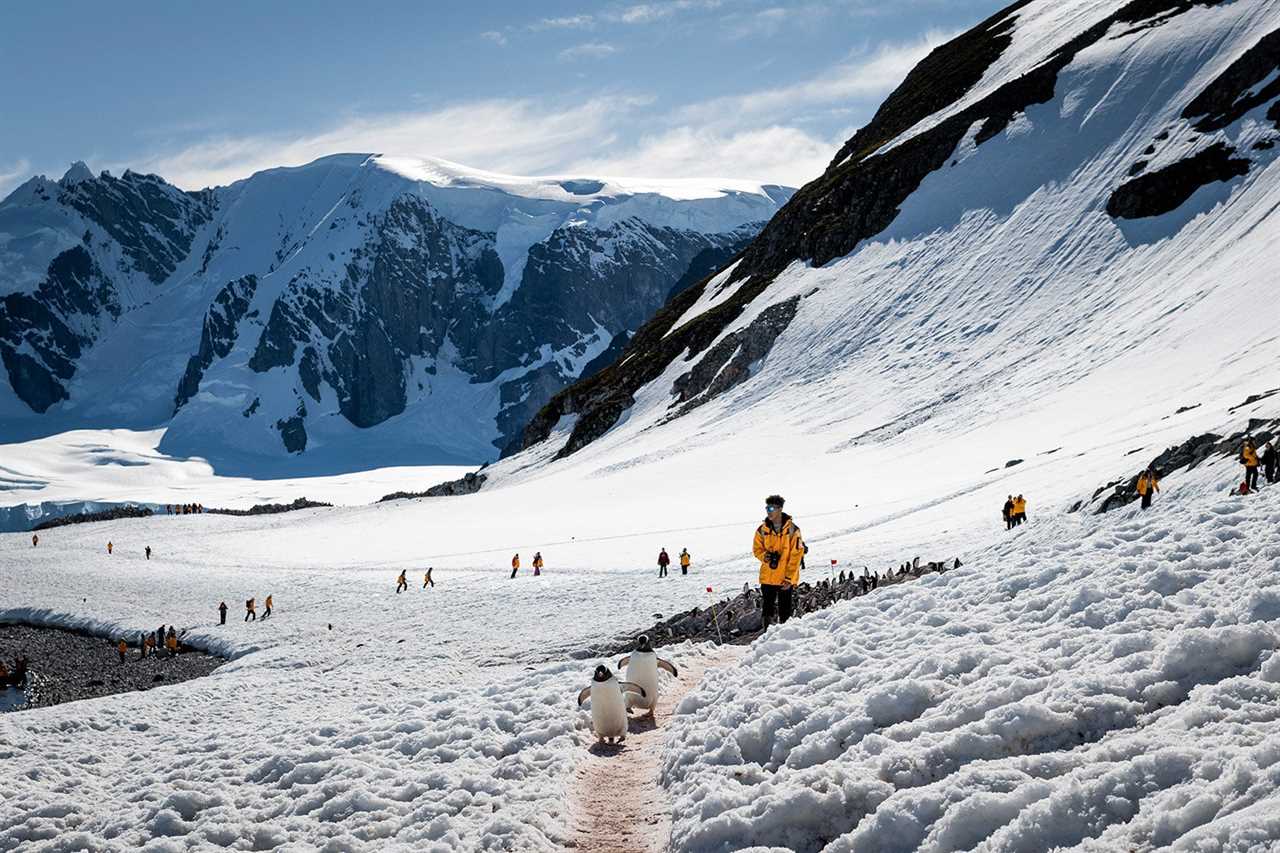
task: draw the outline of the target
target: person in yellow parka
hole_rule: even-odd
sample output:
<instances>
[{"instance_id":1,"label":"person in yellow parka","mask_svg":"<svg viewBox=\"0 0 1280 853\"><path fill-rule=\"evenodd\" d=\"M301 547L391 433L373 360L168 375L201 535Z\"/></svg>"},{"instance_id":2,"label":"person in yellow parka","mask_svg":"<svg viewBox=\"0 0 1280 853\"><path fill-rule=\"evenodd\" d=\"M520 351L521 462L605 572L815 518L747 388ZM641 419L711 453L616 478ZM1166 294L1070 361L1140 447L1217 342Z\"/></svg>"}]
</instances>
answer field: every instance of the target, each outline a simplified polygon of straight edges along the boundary
<instances>
[{"instance_id":1,"label":"person in yellow parka","mask_svg":"<svg viewBox=\"0 0 1280 853\"><path fill-rule=\"evenodd\" d=\"M1247 492L1257 491L1259 457L1253 437L1246 437L1240 453L1240 459L1245 468L1245 483Z\"/></svg>"},{"instance_id":2,"label":"person in yellow parka","mask_svg":"<svg viewBox=\"0 0 1280 853\"><path fill-rule=\"evenodd\" d=\"M532 564L534 571L534 576L540 576L544 563L543 559L540 552L535 552L535 555L533 559Z\"/></svg>"},{"instance_id":3,"label":"person in yellow parka","mask_svg":"<svg viewBox=\"0 0 1280 853\"><path fill-rule=\"evenodd\" d=\"M110 556L111 555L113 550L113 544L110 540L107 544L107 552Z\"/></svg>"},{"instance_id":4,"label":"person in yellow parka","mask_svg":"<svg viewBox=\"0 0 1280 853\"><path fill-rule=\"evenodd\" d=\"M264 602L265 610L262 618L264 619L271 616L273 604L273 596L269 593Z\"/></svg>"},{"instance_id":5,"label":"person in yellow parka","mask_svg":"<svg viewBox=\"0 0 1280 853\"><path fill-rule=\"evenodd\" d=\"M691 557L687 550L688 549L682 549L679 559L682 575L687 575L691 562Z\"/></svg>"},{"instance_id":6,"label":"person in yellow parka","mask_svg":"<svg viewBox=\"0 0 1280 853\"><path fill-rule=\"evenodd\" d=\"M1153 494L1159 491L1158 479L1153 469L1150 468L1143 471L1138 478L1136 488L1138 493L1141 497L1141 508L1145 509L1150 507L1152 502Z\"/></svg>"},{"instance_id":7,"label":"person in yellow parka","mask_svg":"<svg viewBox=\"0 0 1280 853\"><path fill-rule=\"evenodd\" d=\"M1023 495L1020 494L1015 497L1013 507L1013 516L1015 525L1019 525L1026 522L1026 507L1027 503Z\"/></svg>"},{"instance_id":8,"label":"person in yellow parka","mask_svg":"<svg viewBox=\"0 0 1280 853\"><path fill-rule=\"evenodd\" d=\"M520 558L518 552L513 557L511 563L512 569L510 578L514 580L520 567Z\"/></svg>"},{"instance_id":9,"label":"person in yellow parka","mask_svg":"<svg viewBox=\"0 0 1280 853\"><path fill-rule=\"evenodd\" d=\"M178 642L176 634L171 632L166 636L165 645L171 657L177 656L178 652Z\"/></svg>"},{"instance_id":10,"label":"person in yellow parka","mask_svg":"<svg viewBox=\"0 0 1280 853\"><path fill-rule=\"evenodd\" d=\"M785 623L793 613L793 591L800 581L800 567L804 552L804 545L800 530L791 517L783 512L784 498L775 494L766 498L766 518L756 530L753 543L753 554L760 561L759 580L762 598L762 624L765 629L776 619L780 623Z\"/></svg>"},{"instance_id":11,"label":"person in yellow parka","mask_svg":"<svg viewBox=\"0 0 1280 853\"><path fill-rule=\"evenodd\" d=\"M127 642L122 637L118 642L117 646L120 662L122 664L126 662L126 656L128 648Z\"/></svg>"}]
</instances>

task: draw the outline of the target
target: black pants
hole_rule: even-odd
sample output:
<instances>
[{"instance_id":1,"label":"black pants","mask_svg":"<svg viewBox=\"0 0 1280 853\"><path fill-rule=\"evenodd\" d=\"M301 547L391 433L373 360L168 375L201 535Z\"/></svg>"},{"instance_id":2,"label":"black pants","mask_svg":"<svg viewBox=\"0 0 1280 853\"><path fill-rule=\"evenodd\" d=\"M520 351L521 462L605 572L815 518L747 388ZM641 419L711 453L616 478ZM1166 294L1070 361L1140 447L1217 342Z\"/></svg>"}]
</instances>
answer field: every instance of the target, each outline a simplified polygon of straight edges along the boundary
<instances>
[{"instance_id":1,"label":"black pants","mask_svg":"<svg viewBox=\"0 0 1280 853\"><path fill-rule=\"evenodd\" d=\"M226 614L226 610L221 610L220 613L220 624L225 626Z\"/></svg>"},{"instance_id":2,"label":"black pants","mask_svg":"<svg viewBox=\"0 0 1280 853\"><path fill-rule=\"evenodd\" d=\"M271 607L267 606L263 615L263 618L268 618L271 614ZM406 588L407 590L407 585Z\"/></svg>"},{"instance_id":3,"label":"black pants","mask_svg":"<svg viewBox=\"0 0 1280 853\"><path fill-rule=\"evenodd\" d=\"M763 627L767 627L775 622L784 623L791 617L793 608L793 592L791 586L785 589L778 585L762 584L760 588L762 596L762 619Z\"/></svg>"},{"instance_id":4,"label":"black pants","mask_svg":"<svg viewBox=\"0 0 1280 853\"><path fill-rule=\"evenodd\" d=\"M408 586L406 581L404 579L400 579L397 583L396 592L398 594L403 591L407 591Z\"/></svg>"},{"instance_id":5,"label":"black pants","mask_svg":"<svg viewBox=\"0 0 1280 853\"><path fill-rule=\"evenodd\" d=\"M1144 509L1151 507L1153 492L1150 490L1141 496L1141 508Z\"/></svg>"},{"instance_id":6,"label":"black pants","mask_svg":"<svg viewBox=\"0 0 1280 853\"><path fill-rule=\"evenodd\" d=\"M683 565L682 565L681 569L682 575L687 575L688 571L688 567Z\"/></svg>"},{"instance_id":7,"label":"black pants","mask_svg":"<svg viewBox=\"0 0 1280 853\"><path fill-rule=\"evenodd\" d=\"M667 565L661 564L659 566L659 577L666 577L668 573L667 570Z\"/></svg>"},{"instance_id":8,"label":"black pants","mask_svg":"<svg viewBox=\"0 0 1280 853\"><path fill-rule=\"evenodd\" d=\"M1272 483L1276 482L1277 476L1277 470L1276 465L1272 464L1264 466L1264 472L1265 478L1268 483Z\"/></svg>"},{"instance_id":9,"label":"black pants","mask_svg":"<svg viewBox=\"0 0 1280 853\"><path fill-rule=\"evenodd\" d=\"M244 621L257 620L257 616L255 611L249 610L251 611L247 611Z\"/></svg>"},{"instance_id":10,"label":"black pants","mask_svg":"<svg viewBox=\"0 0 1280 853\"><path fill-rule=\"evenodd\" d=\"M516 577L518 571L518 567L514 567L511 573L510 578L513 579Z\"/></svg>"},{"instance_id":11,"label":"black pants","mask_svg":"<svg viewBox=\"0 0 1280 853\"><path fill-rule=\"evenodd\" d=\"M1257 489L1258 474L1258 466L1246 466L1246 474L1245 481L1250 491L1253 491Z\"/></svg>"}]
</instances>

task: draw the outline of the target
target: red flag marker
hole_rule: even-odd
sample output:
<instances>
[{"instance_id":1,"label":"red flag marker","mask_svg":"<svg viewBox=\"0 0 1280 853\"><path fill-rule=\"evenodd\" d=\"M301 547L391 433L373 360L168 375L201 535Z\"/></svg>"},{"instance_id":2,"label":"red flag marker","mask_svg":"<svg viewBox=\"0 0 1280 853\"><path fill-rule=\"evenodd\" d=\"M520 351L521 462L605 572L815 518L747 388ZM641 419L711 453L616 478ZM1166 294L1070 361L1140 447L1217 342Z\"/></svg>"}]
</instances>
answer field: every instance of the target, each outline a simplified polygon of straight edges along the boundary
<instances>
[{"instance_id":1,"label":"red flag marker","mask_svg":"<svg viewBox=\"0 0 1280 853\"><path fill-rule=\"evenodd\" d=\"M712 593L713 592L713 588L709 586L705 589L708 593Z\"/></svg>"}]
</instances>

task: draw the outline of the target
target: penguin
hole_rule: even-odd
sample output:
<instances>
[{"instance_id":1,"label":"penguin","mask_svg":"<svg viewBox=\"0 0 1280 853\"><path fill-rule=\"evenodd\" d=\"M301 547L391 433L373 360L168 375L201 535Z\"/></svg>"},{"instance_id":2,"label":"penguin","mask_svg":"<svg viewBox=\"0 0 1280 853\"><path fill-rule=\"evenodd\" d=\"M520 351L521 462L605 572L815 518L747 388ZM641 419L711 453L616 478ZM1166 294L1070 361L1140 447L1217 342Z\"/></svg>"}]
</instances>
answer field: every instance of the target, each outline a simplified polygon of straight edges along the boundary
<instances>
[{"instance_id":1,"label":"penguin","mask_svg":"<svg viewBox=\"0 0 1280 853\"><path fill-rule=\"evenodd\" d=\"M647 635L642 635L638 638L636 652L619 660L619 670L626 668L626 680L638 685L644 689L639 696L633 695L627 698L629 708L646 709L651 717L655 715L659 689L658 668L664 669L674 677L678 677L677 669L672 663L657 656Z\"/></svg>"},{"instance_id":2,"label":"penguin","mask_svg":"<svg viewBox=\"0 0 1280 853\"><path fill-rule=\"evenodd\" d=\"M615 739L620 743L627 733L626 696L643 696L645 691L640 685L618 681L606 665L598 665L595 671L591 685L579 692L578 703L580 707L590 698L593 728L598 740L613 743Z\"/></svg>"}]
</instances>

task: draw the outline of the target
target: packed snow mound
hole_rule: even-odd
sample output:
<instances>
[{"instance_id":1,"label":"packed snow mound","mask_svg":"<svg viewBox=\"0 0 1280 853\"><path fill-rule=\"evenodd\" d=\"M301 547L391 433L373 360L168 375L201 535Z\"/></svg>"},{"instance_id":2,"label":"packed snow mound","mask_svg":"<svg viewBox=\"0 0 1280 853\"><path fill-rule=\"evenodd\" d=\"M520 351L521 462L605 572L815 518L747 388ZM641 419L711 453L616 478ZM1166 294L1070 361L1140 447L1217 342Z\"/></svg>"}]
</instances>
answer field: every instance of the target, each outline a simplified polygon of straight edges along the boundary
<instances>
[{"instance_id":1,"label":"packed snow mound","mask_svg":"<svg viewBox=\"0 0 1280 853\"><path fill-rule=\"evenodd\" d=\"M1035 519L967 560L964 569L885 589L774 629L756 643L738 671L713 676L678 708L663 775L675 802L673 848L704 853L762 847L807 853L1176 849L1262 851L1280 843L1280 585L1280 488L1243 498L1222 496L1222 462L1146 512L1133 506L1107 516L1063 515Z\"/></svg>"}]
</instances>

